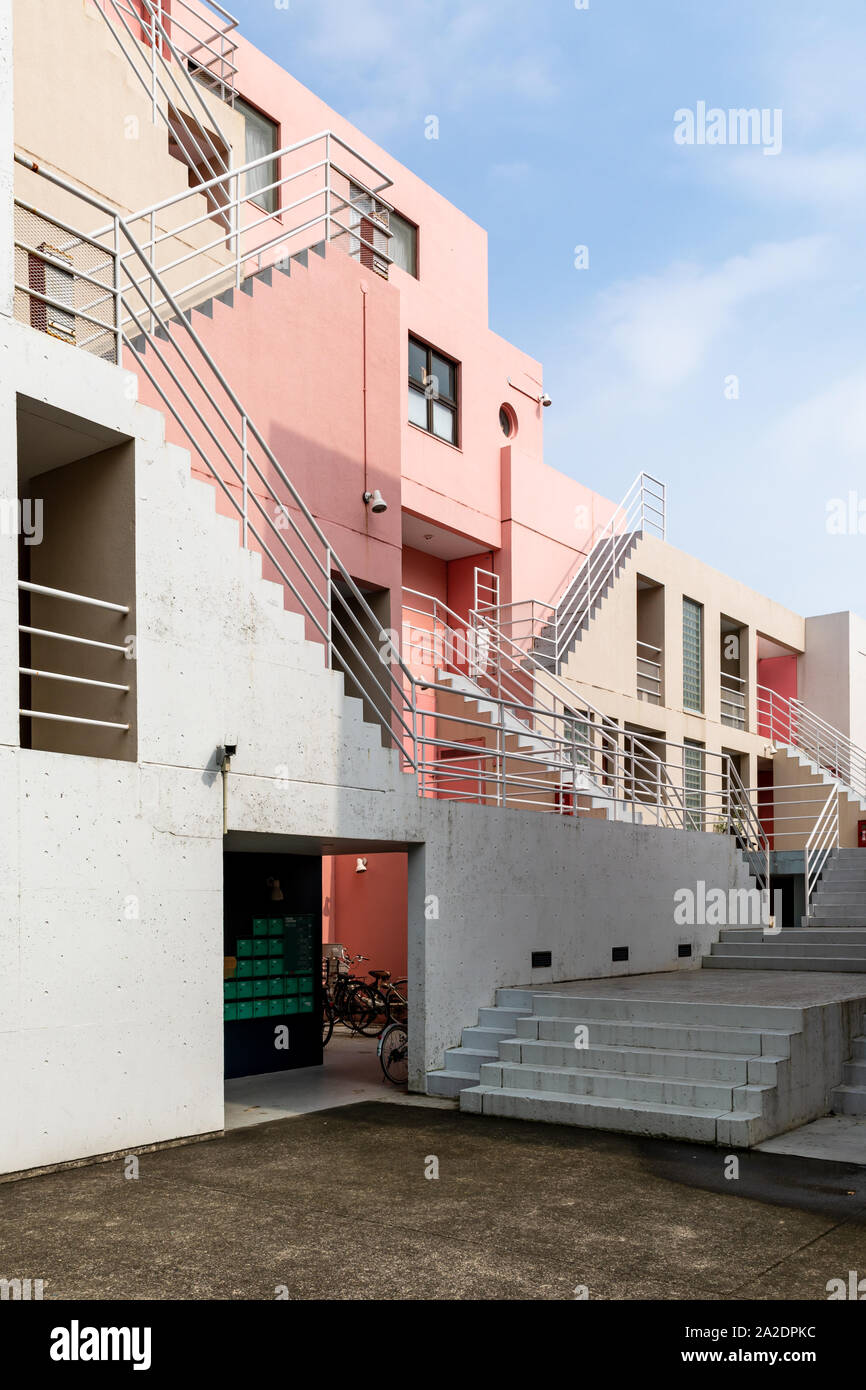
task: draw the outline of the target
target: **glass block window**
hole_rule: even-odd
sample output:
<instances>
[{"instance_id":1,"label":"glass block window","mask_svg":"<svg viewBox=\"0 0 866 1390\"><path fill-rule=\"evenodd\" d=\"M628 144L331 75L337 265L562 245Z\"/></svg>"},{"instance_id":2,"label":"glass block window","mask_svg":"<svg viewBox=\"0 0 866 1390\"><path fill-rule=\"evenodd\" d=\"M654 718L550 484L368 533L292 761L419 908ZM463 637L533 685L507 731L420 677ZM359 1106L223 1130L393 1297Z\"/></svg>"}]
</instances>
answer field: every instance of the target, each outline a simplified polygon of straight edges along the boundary
<instances>
[{"instance_id":1,"label":"glass block window","mask_svg":"<svg viewBox=\"0 0 866 1390\"><path fill-rule=\"evenodd\" d=\"M683 598L683 705L685 709L703 712L703 657L702 644L703 610L701 605L690 599Z\"/></svg>"},{"instance_id":2,"label":"glass block window","mask_svg":"<svg viewBox=\"0 0 866 1390\"><path fill-rule=\"evenodd\" d=\"M704 748L702 744L689 740L685 740L683 768L685 814L685 828L699 830L703 830L704 794Z\"/></svg>"}]
</instances>

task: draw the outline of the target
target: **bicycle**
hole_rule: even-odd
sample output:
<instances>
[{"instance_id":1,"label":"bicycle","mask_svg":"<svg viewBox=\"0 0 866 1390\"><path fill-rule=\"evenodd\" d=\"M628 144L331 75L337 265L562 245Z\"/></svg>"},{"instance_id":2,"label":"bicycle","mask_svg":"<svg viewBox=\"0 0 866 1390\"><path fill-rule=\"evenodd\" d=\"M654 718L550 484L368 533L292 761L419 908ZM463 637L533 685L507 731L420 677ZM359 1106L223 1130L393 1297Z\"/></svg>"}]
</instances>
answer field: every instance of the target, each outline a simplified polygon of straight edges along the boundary
<instances>
[{"instance_id":1,"label":"bicycle","mask_svg":"<svg viewBox=\"0 0 866 1390\"><path fill-rule=\"evenodd\" d=\"M377 1052L384 1076L395 1085L405 1084L408 1079L408 1034L406 1025L393 1022L387 1025L380 1035Z\"/></svg>"},{"instance_id":2,"label":"bicycle","mask_svg":"<svg viewBox=\"0 0 866 1390\"><path fill-rule=\"evenodd\" d=\"M379 995L367 983L349 974L348 967L352 964L369 958L360 954L353 958L345 951L338 963L336 975L330 978L327 969L323 969L323 998L322 1035L323 1047L327 1045L332 1035L335 1023L340 1022L352 1030L368 1036L375 1036L379 1030L379 1025L373 1026L379 1012Z\"/></svg>"}]
</instances>

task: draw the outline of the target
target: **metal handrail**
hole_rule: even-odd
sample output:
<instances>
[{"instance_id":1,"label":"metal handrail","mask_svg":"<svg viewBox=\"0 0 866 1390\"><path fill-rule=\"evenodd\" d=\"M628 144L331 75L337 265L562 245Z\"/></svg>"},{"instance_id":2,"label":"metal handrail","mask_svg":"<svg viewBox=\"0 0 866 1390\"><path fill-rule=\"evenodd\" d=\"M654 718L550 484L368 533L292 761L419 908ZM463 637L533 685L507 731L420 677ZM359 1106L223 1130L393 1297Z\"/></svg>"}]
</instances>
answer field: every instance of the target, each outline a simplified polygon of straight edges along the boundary
<instances>
[{"instance_id":1,"label":"metal handrail","mask_svg":"<svg viewBox=\"0 0 866 1390\"><path fill-rule=\"evenodd\" d=\"M183 54L178 50L164 21L161 0L138 0L146 13L131 10L119 0L100 0L97 9L151 102L153 123L161 118L170 134L172 130L170 115L176 101L186 102L196 129L185 128L185 133L192 143L202 165L212 174L221 165L224 171L230 167L223 152L230 149L230 144L190 72ZM140 41L127 21L125 14L131 14L133 23L143 31L149 29L149 63ZM184 160L197 178L201 170L185 147L180 146ZM217 146L208 129L212 125L223 149ZM127 44L112 19L113 14L128 39ZM139 65L141 61L149 72L149 84ZM167 87L164 78L172 85L174 96ZM171 55L173 63L166 60L166 51Z\"/></svg>"},{"instance_id":2,"label":"metal handrail","mask_svg":"<svg viewBox=\"0 0 866 1390\"><path fill-rule=\"evenodd\" d=\"M521 639L558 670L575 637L615 571L627 547L636 535L655 534L664 540L666 533L666 484L644 471L637 475L608 519L593 530L586 554L577 571L566 583L559 598L553 603L534 598L482 609L503 627L508 626L513 630L528 623L529 632ZM528 618L516 616L519 609L528 610Z\"/></svg>"},{"instance_id":3,"label":"metal handrail","mask_svg":"<svg viewBox=\"0 0 866 1390\"><path fill-rule=\"evenodd\" d=\"M806 914L807 918L812 915L812 900L815 889L828 859L833 850L839 847L840 836L839 803L838 789L834 786L831 790L806 844L804 858L804 875Z\"/></svg>"},{"instance_id":4,"label":"metal handrail","mask_svg":"<svg viewBox=\"0 0 866 1390\"><path fill-rule=\"evenodd\" d=\"M155 288L149 300L138 281L127 273L120 287L123 311L122 341L184 432L217 487L242 520L244 545L257 545L326 647L327 659L370 705L389 741L401 751L403 766L415 772L420 795L435 794L447 783L449 764L475 756L457 737L447 738L448 722L496 739L496 748L477 755L495 759L492 782L498 804L529 804L570 814L589 770L598 782L592 793L624 807L636 819L638 811L655 814L658 824L703 829L716 798L731 828L750 825L751 809L742 799L741 784L727 755L718 755L718 770L708 768L698 793L676 785L686 760L685 746L669 745L681 762L660 759L656 751L577 697L575 693L473 611L471 623L486 654L473 671L484 700L493 702L489 717L473 720L465 709L458 717L437 711L436 735L427 731L432 712L420 702L422 694L450 687L417 679L397 649L382 655L390 641L364 596L174 296L123 217L88 193L83 200L104 212ZM17 161L74 195L81 191L66 180L16 154ZM541 743L520 749L514 743L526 737ZM145 337L148 355L136 345L136 331ZM182 381L168 354L178 352ZM151 353L165 376L151 367ZM174 317L163 317L163 302ZM152 317L150 329L141 316Z\"/></svg>"},{"instance_id":5,"label":"metal handrail","mask_svg":"<svg viewBox=\"0 0 866 1390\"><path fill-rule=\"evenodd\" d=\"M858 796L866 800L866 752L848 737L798 700L784 696L760 684L757 689L757 701L759 728L774 743L798 749Z\"/></svg>"}]
</instances>

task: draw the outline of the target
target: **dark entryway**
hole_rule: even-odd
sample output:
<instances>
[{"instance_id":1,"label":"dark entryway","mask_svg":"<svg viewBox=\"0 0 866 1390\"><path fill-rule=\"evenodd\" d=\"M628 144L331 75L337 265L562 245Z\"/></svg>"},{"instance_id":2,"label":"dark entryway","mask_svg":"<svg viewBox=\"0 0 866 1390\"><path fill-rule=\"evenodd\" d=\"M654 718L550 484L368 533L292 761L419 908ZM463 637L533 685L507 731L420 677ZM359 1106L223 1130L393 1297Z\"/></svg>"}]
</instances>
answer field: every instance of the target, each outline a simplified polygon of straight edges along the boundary
<instances>
[{"instance_id":1,"label":"dark entryway","mask_svg":"<svg viewBox=\"0 0 866 1390\"><path fill-rule=\"evenodd\" d=\"M236 1077L322 1064L321 994L322 876L321 857L278 853L227 852L224 856L224 987L225 1077Z\"/></svg>"}]
</instances>

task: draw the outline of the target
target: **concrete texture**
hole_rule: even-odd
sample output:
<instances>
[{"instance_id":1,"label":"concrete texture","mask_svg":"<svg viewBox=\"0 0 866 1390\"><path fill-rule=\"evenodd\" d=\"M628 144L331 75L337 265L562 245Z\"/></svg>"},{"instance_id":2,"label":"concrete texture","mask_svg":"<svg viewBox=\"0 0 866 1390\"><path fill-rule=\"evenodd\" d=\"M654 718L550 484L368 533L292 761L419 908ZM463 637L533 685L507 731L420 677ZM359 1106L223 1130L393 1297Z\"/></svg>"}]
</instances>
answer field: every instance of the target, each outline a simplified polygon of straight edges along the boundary
<instances>
[{"instance_id":1,"label":"concrete texture","mask_svg":"<svg viewBox=\"0 0 866 1390\"><path fill-rule=\"evenodd\" d=\"M740 1157L738 1178L726 1180L724 1152L400 1106L367 1103L237 1131L220 1140L142 1155L138 1180L125 1179L122 1160L0 1186L1 1275L45 1278L45 1299L271 1299L282 1284L293 1299L501 1299L572 1300L577 1285L587 1285L591 1299L826 1299L826 1282L862 1266L866 1221L864 1169L754 1152ZM434 1155L440 1167L437 1181L423 1176Z\"/></svg>"},{"instance_id":2,"label":"concrete texture","mask_svg":"<svg viewBox=\"0 0 866 1390\"><path fill-rule=\"evenodd\" d=\"M404 1086L395 1086L384 1077L377 1055L377 1039L351 1035L338 1026L324 1051L323 1065L226 1080L225 1088L225 1130L231 1130L364 1101L380 1101L384 1103L452 1108L451 1102L408 1092Z\"/></svg>"},{"instance_id":3,"label":"concrete texture","mask_svg":"<svg viewBox=\"0 0 866 1390\"><path fill-rule=\"evenodd\" d=\"M764 1152L791 1155L842 1163L854 1164L866 1167L866 1118L861 1116L841 1115L830 1115L765 1141L755 1147Z\"/></svg>"}]
</instances>

